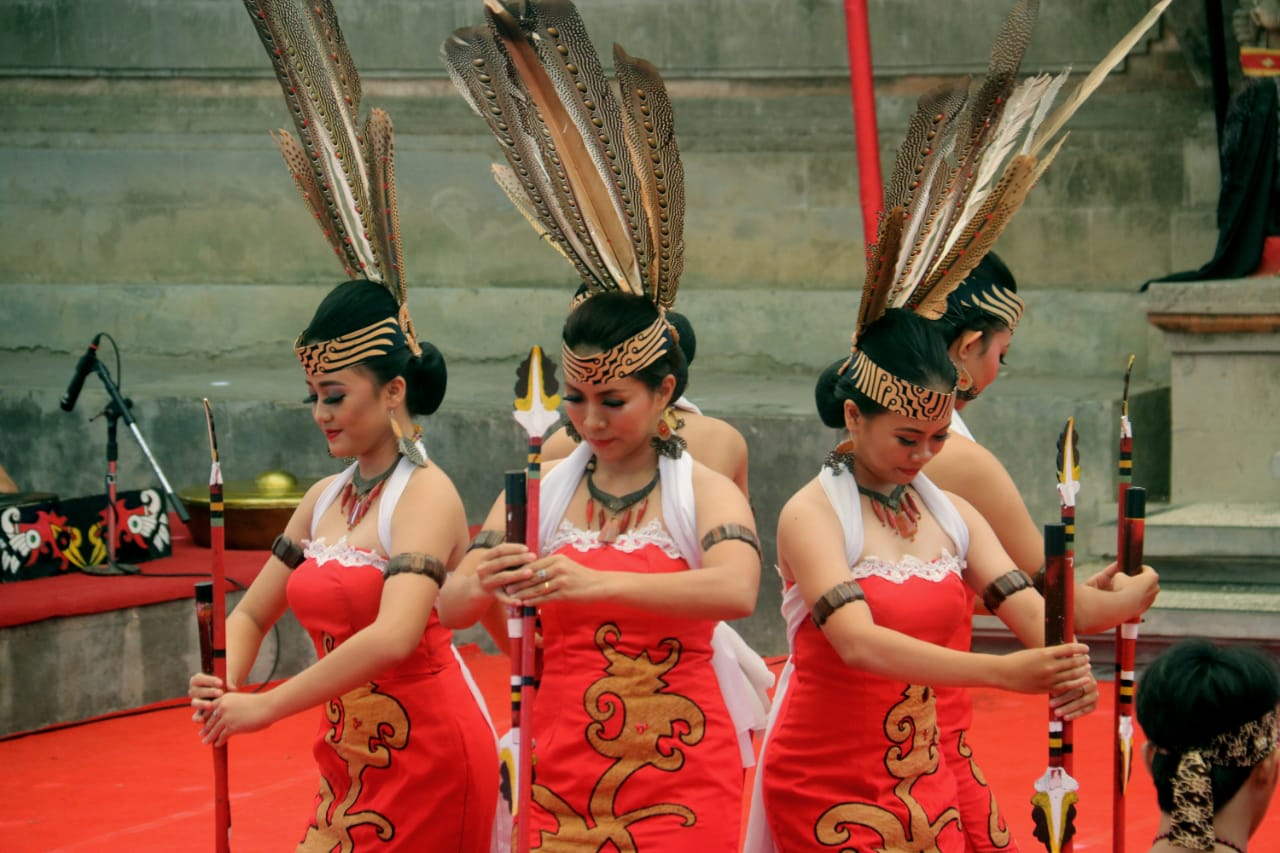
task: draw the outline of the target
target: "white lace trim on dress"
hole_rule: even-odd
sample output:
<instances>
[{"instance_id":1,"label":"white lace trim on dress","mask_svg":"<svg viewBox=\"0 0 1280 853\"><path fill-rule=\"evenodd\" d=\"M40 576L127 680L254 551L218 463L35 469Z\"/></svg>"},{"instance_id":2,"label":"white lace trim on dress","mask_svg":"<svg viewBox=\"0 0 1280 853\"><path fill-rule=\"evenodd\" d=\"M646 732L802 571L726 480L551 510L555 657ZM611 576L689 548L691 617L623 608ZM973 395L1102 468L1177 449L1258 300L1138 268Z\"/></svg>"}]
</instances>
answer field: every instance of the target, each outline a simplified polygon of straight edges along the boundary
<instances>
[{"instance_id":1,"label":"white lace trim on dress","mask_svg":"<svg viewBox=\"0 0 1280 853\"><path fill-rule=\"evenodd\" d=\"M385 573L387 559L371 551L350 545L345 536L332 545L328 545L323 537L307 542L304 549L304 557L314 560L318 563L335 561L345 567L372 566Z\"/></svg>"},{"instance_id":2,"label":"white lace trim on dress","mask_svg":"<svg viewBox=\"0 0 1280 853\"><path fill-rule=\"evenodd\" d=\"M681 559L681 554L671 536L658 519L654 519L641 528L629 530L620 534L613 543L600 543L600 531L581 530L568 521L562 521L554 536L544 549L543 555L550 554L567 545L580 552L585 552L603 547L608 544L623 552L629 553L637 551L647 545L653 545L659 548L668 556L674 559Z\"/></svg>"},{"instance_id":3,"label":"white lace trim on dress","mask_svg":"<svg viewBox=\"0 0 1280 853\"><path fill-rule=\"evenodd\" d=\"M911 555L907 555L897 562L884 560L873 555L869 555L853 566L851 572L855 580L876 577L897 584L903 584L914 577L931 582L940 582L950 575L961 576L965 566L965 561L943 549L942 555L932 560L926 561Z\"/></svg>"}]
</instances>

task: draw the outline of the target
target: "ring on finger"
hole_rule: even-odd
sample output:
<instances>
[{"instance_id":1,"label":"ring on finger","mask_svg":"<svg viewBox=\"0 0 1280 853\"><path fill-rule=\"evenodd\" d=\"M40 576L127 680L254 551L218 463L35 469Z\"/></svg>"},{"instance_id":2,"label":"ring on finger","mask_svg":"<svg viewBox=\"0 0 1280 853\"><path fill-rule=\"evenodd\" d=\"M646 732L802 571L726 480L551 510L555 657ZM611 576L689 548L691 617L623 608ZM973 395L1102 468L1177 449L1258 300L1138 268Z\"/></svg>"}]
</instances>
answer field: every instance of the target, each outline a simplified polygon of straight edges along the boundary
<instances>
[{"instance_id":1,"label":"ring on finger","mask_svg":"<svg viewBox=\"0 0 1280 853\"><path fill-rule=\"evenodd\" d=\"M537 579L541 581L546 581L548 577L548 572L546 568L542 568L538 570L536 575Z\"/></svg>"},{"instance_id":2,"label":"ring on finger","mask_svg":"<svg viewBox=\"0 0 1280 853\"><path fill-rule=\"evenodd\" d=\"M550 592L550 581L543 580L543 586L544 594Z\"/></svg>"}]
</instances>

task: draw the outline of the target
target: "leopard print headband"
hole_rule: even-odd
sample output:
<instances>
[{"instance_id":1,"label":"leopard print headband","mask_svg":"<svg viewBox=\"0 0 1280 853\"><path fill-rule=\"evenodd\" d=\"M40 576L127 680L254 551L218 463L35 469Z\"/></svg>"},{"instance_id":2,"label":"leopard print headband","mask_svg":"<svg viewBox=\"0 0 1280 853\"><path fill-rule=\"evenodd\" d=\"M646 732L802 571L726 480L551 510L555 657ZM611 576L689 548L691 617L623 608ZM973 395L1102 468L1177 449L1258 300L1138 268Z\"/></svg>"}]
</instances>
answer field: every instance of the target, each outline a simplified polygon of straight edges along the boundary
<instances>
[{"instance_id":1,"label":"leopard print headband","mask_svg":"<svg viewBox=\"0 0 1280 853\"><path fill-rule=\"evenodd\" d=\"M1214 849L1213 817L1215 812L1210 773L1212 766L1247 768L1256 765L1276 749L1280 732L1276 711L1270 711L1258 719L1247 723L1234 730L1216 735L1204 745L1182 751L1172 782L1173 802L1169 838L1173 844L1193 850L1210 851ZM1166 750L1156 745L1156 751L1168 754L1177 754L1178 750Z\"/></svg>"}]
</instances>

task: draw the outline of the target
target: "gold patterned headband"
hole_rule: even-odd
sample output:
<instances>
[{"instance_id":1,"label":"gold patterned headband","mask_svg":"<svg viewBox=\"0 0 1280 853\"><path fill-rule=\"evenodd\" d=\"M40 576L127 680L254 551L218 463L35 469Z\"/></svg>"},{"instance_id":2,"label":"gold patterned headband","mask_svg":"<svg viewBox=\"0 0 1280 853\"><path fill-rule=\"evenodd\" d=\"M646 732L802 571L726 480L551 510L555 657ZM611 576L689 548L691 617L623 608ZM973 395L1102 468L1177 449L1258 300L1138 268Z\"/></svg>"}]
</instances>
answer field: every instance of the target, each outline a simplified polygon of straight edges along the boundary
<instances>
[{"instance_id":1,"label":"gold patterned headband","mask_svg":"<svg viewBox=\"0 0 1280 853\"><path fill-rule=\"evenodd\" d=\"M606 351L588 356L577 356L567 345L563 347L563 364L566 380L580 385L603 384L630 376L652 364L667 353L675 344L672 331L665 317L661 315L649 326Z\"/></svg>"},{"instance_id":2,"label":"gold patterned headband","mask_svg":"<svg viewBox=\"0 0 1280 853\"><path fill-rule=\"evenodd\" d=\"M398 317L388 317L357 330L329 340L307 345L301 345L301 335L295 345L295 351L305 372L310 375L336 372L374 358L387 355L408 344Z\"/></svg>"},{"instance_id":3,"label":"gold patterned headband","mask_svg":"<svg viewBox=\"0 0 1280 853\"><path fill-rule=\"evenodd\" d=\"M1025 309L1025 304L1015 292L996 284L975 293L964 296L959 301L962 306L978 310L995 317L1005 323L1011 331L1015 329Z\"/></svg>"},{"instance_id":4,"label":"gold patterned headband","mask_svg":"<svg viewBox=\"0 0 1280 853\"><path fill-rule=\"evenodd\" d=\"M1276 749L1280 731L1276 712L1272 710L1256 720L1248 722L1237 729L1216 735L1206 745L1182 751L1172 783L1174 808L1171 817L1169 839L1174 845L1196 850L1210 851L1214 849L1213 817L1215 810L1212 792L1211 769L1212 765L1245 768L1254 766ZM1156 746L1157 751L1169 754L1175 752Z\"/></svg>"},{"instance_id":5,"label":"gold patterned headband","mask_svg":"<svg viewBox=\"0 0 1280 853\"><path fill-rule=\"evenodd\" d=\"M954 407L955 393L934 391L896 377L876 364L861 351L856 349L842 368L841 373L850 376L856 388L869 398L889 411L914 419L928 421L941 421L950 417Z\"/></svg>"}]
</instances>

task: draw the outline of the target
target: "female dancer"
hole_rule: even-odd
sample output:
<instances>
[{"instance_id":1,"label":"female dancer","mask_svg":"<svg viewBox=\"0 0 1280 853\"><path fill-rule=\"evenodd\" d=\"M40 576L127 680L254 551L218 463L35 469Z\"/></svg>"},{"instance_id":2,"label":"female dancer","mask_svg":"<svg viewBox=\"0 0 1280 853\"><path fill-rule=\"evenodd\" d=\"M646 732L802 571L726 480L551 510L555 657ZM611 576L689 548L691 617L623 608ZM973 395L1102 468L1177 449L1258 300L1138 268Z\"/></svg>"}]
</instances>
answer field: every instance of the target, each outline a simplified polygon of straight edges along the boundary
<instances>
[{"instance_id":1,"label":"female dancer","mask_svg":"<svg viewBox=\"0 0 1280 853\"><path fill-rule=\"evenodd\" d=\"M1018 594L1029 582L996 601L1015 569L982 518L964 501L941 492L918 472L946 441L956 374L943 346L922 318L892 309L859 336L857 349L835 386L818 390L842 401L843 424L852 437L831 458L821 474L790 499L779 522L779 557L787 590L784 609L811 611L812 620L792 618L794 673L762 759L764 805L778 850L894 848L965 850L954 780L939 755L934 688L943 685L979 685L1053 694L1058 715L1071 720L1094 708L1097 696L1084 645L1074 644L997 656L960 653L943 645L970 612L963 585L990 592L997 614L1029 646L1043 645L1043 605L1038 595ZM864 523L869 512L882 523Z\"/></svg>"},{"instance_id":2,"label":"female dancer","mask_svg":"<svg viewBox=\"0 0 1280 853\"><path fill-rule=\"evenodd\" d=\"M324 706L313 750L322 778L311 825L300 843L299 850L355 849L489 850L497 792L497 758L492 730L470 689L433 607L448 568L459 561L468 541L463 506L447 474L427 460L418 440L398 441L397 434L414 435L410 414L431 414L444 396L444 360L429 344L413 357L397 321L395 298L383 287L353 280L335 289L321 304L299 343L313 415L334 456L357 458L343 473L322 480L307 492L262 571L227 620L228 684L202 673L191 677L191 693L203 742L216 745L312 707ZM270 691L239 693L265 634L288 606L314 641L319 661ZM358 335L385 353L337 368L325 351Z\"/></svg>"},{"instance_id":3,"label":"female dancer","mask_svg":"<svg viewBox=\"0 0 1280 853\"><path fill-rule=\"evenodd\" d=\"M572 312L564 328L565 410L584 443L543 476L539 554L514 543L478 548L465 558L440 597L442 620L453 628L471 625L494 601L532 603L540 608L545 665L534 708L535 767L533 841L541 849L597 851L607 844L638 851L736 851L738 845L743 775L741 746L718 679L714 638L718 620L742 618L754 611L760 566L749 506L733 482L682 453L678 441L655 439L664 411L685 387L685 361L657 307L643 297L613 292L593 296ZM500 498L484 525L501 542L504 507Z\"/></svg>"},{"instance_id":4,"label":"female dancer","mask_svg":"<svg viewBox=\"0 0 1280 853\"><path fill-rule=\"evenodd\" d=\"M995 254L988 254L956 290L947 296L945 314L930 324L941 336L961 378L955 400L956 410L971 402L995 381L1023 309L1011 273ZM930 459L925 470L934 485L969 502L991 526L1001 546L1028 577L1033 579L1043 561L1043 540L1013 481L997 458L973 439L957 413L953 411L946 452ZM966 689L939 686L936 692L941 745L959 789L962 821L973 851L1013 851L1017 850L966 736L974 712ZM1082 635L1106 630L1149 609L1158 592L1158 575L1148 566L1136 577L1118 576L1115 562L1076 588L1075 628ZM842 425L841 400L819 394L818 403L824 423ZM947 645L962 652L971 649L972 622L964 619ZM819 384L835 385L843 362L836 362L825 371ZM970 604L981 604L969 589Z\"/></svg>"},{"instance_id":5,"label":"female dancer","mask_svg":"<svg viewBox=\"0 0 1280 853\"><path fill-rule=\"evenodd\" d=\"M743 767L753 761L749 731L764 719L748 670L767 668L723 622L753 612L759 580L759 548L746 498L732 481L692 459L674 428L672 405L687 384L687 364L665 312L674 304L683 265L683 175L666 88L653 65L614 46L617 95L572 4L486 2L487 25L456 31L443 50L454 82L497 138L511 168L498 170L499 182L537 229L573 263L585 287L585 298L572 309L562 333L566 412L584 442L542 478L538 553L502 541L503 506L496 503L475 546L441 596L441 616L451 628L473 624L495 601L532 603L541 609L545 666L534 709L533 842L547 850L735 851L739 840Z\"/></svg>"},{"instance_id":6,"label":"female dancer","mask_svg":"<svg viewBox=\"0 0 1280 853\"><path fill-rule=\"evenodd\" d=\"M344 472L319 482L307 492L264 567L227 621L227 683L201 673L192 677L190 691L202 741L216 745L313 706L324 707L312 750L321 771L320 790L298 850L445 850L489 852L499 789L495 736L433 609L440 587L466 548L466 521L460 499L446 473L429 461L410 416L434 413L445 393L446 367L435 347L418 343L407 309L392 176L390 120L376 109L363 129L363 150L352 148L360 85L331 7L281 0L250 3L251 15L274 62L303 143L282 131L278 140L299 186L352 278L327 295L296 344L316 420L333 456L356 458ZM315 643L318 661L269 692L240 692L265 634L289 606ZM337 181L347 194L338 204L330 192Z\"/></svg>"}]
</instances>

